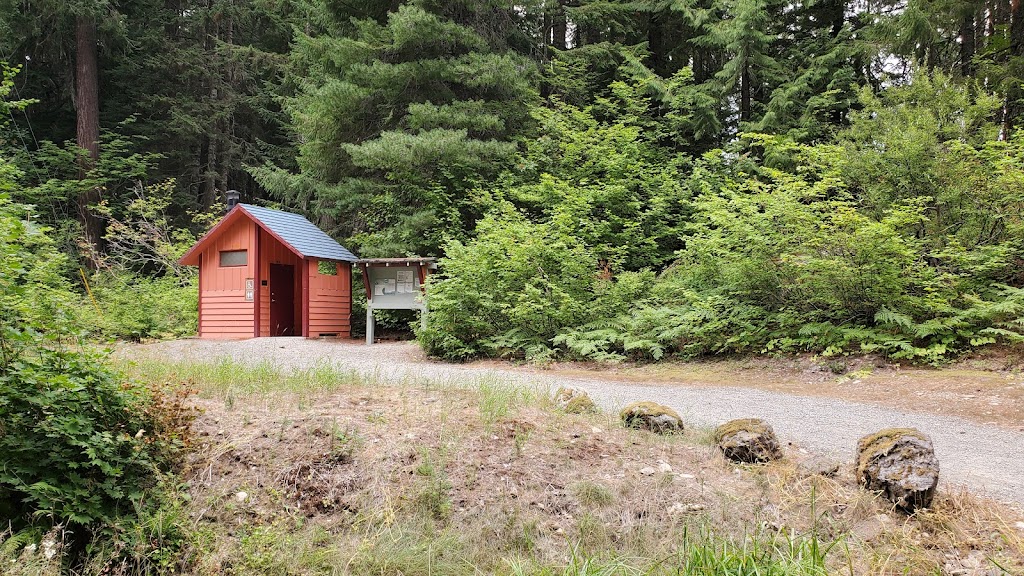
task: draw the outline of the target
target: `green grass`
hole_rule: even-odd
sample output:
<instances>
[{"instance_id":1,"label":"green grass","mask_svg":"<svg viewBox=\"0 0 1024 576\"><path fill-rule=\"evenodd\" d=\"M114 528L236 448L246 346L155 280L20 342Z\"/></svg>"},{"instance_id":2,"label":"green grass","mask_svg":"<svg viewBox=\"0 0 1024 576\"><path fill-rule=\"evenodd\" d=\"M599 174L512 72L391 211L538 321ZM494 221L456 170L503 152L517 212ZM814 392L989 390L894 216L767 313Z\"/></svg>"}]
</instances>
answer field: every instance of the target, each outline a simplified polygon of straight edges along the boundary
<instances>
[{"instance_id":1,"label":"green grass","mask_svg":"<svg viewBox=\"0 0 1024 576\"><path fill-rule=\"evenodd\" d=\"M547 395L542 393L536 388L488 377L476 380L475 385L480 394L479 407L482 421L486 426L490 427L500 420L504 419L522 407L531 404L536 405L547 401Z\"/></svg>"},{"instance_id":2,"label":"green grass","mask_svg":"<svg viewBox=\"0 0 1024 576\"><path fill-rule=\"evenodd\" d=\"M419 477L414 498L412 500L414 510L426 518L438 521L446 521L451 517L453 506L450 493L452 486L448 479L446 470L445 453L420 448L420 461L415 470L415 474Z\"/></svg>"},{"instance_id":3,"label":"green grass","mask_svg":"<svg viewBox=\"0 0 1024 576\"><path fill-rule=\"evenodd\" d=\"M453 389L476 391L480 393L479 405L483 422L492 424L527 405L544 406L550 404L550 400L540 387L491 376L436 379L409 377L396 380L384 377L375 371L366 372L340 368L325 362L303 369L285 370L268 361L251 364L227 358L209 362L193 362L146 359L120 362L118 367L128 374L142 380L175 384L188 384L196 389L200 397L222 399L231 407L237 399L281 393L311 396L352 388L379 386L401 386L443 392Z\"/></svg>"},{"instance_id":4,"label":"green grass","mask_svg":"<svg viewBox=\"0 0 1024 576\"><path fill-rule=\"evenodd\" d=\"M315 365L307 369L283 370L266 361L254 364L247 364L229 359L221 359L213 362L179 362L152 360L142 360L122 364L121 369L134 377L149 381L187 384L197 389L200 397L224 399L231 406L237 397L247 397L281 393L312 395L335 391L341 389L368 385L374 380L354 370L340 369L325 363Z\"/></svg>"},{"instance_id":5,"label":"green grass","mask_svg":"<svg viewBox=\"0 0 1024 576\"><path fill-rule=\"evenodd\" d=\"M570 487L580 504L587 507L597 507L609 505L614 501L614 495L608 488L600 484L588 481L580 481L570 486Z\"/></svg>"},{"instance_id":6,"label":"green grass","mask_svg":"<svg viewBox=\"0 0 1024 576\"><path fill-rule=\"evenodd\" d=\"M590 535L565 541L568 561L544 560L532 546L497 537L485 547L470 539L462 527L439 525L436 520L422 517L381 524L365 524L360 535L340 535L287 518L267 524L239 527L231 549L212 550L217 536L207 527L197 526L189 538L200 555L194 568L198 574L211 567L205 554L227 554L231 559L231 573L241 575L274 574L359 574L417 576L468 574L506 574L528 576L680 575L699 576L828 576L825 560L838 543L827 546L811 536L798 536L781 532L756 532L738 540L725 538L706 528L684 533L677 551L656 554L656 550L621 550L603 537ZM35 554L22 558L10 574L58 574L59 569ZM19 553L2 555L6 563L18 557ZM170 571L173 563L163 566Z\"/></svg>"},{"instance_id":7,"label":"green grass","mask_svg":"<svg viewBox=\"0 0 1024 576\"><path fill-rule=\"evenodd\" d=\"M552 477L566 492L551 501L576 500L570 515L535 506L532 500L505 499L496 484L481 492L478 475L503 473L504 468L460 466L460 458L507 459L513 469L545 452L576 427L603 426L609 431L621 425L613 414L567 415L555 409L545 390L508 379L453 375L437 381L424 378L389 379L380 374L341 370L326 364L290 373L266 363L250 365L228 360L206 363L143 361L123 368L137 378L193 386L203 398L223 399L226 409L246 413L247 404L275 401L278 394L295 395L312 408L334 391L357 399L370 396L378 404L364 410L368 424L329 418L320 425L329 435L325 448L334 463L366 472L366 486L348 495L346 513L318 523L285 508L236 526L183 514L183 508L167 507L164 514L143 518L121 541L154 542L177 538L192 563L188 573L201 574L219 570L237 574L354 574L391 575L506 574L551 576L629 575L816 576L854 573L872 553L895 555L892 561L916 568L908 573L921 574L931 565L903 542L876 548L841 533L767 528L758 512L750 519L750 494L720 494L722 514L666 515L659 496L665 485L622 484L610 477ZM685 433L667 437L638 431L619 432L634 452L655 454L678 443L714 455L711 428L688 427ZM438 425L412 443L376 444L380 429L418 425L426 417ZM492 439L493 428L511 419L537 425L513 435L514 453L489 454L490 444L508 446L509 438ZM231 519L234 500L217 498L193 504L190 514L209 509ZM280 439L302 415L283 414L267 433ZM0 563L18 557L16 542L0 548ZM177 558L172 546L155 559L160 566ZM388 398L399 411L377 412ZM239 484L253 495L261 489ZM393 451L373 454L373 446ZM18 566L34 566L31 557ZM463 447L476 448L477 453L460 451Z\"/></svg>"},{"instance_id":8,"label":"green grass","mask_svg":"<svg viewBox=\"0 0 1024 576\"><path fill-rule=\"evenodd\" d=\"M813 536L798 536L782 532L756 532L738 540L722 537L706 527L695 531L687 531L683 534L677 551L660 557L647 555L642 550L635 555L612 552L600 552L586 551L579 541L570 543L571 556L568 562L563 564L540 564L530 558L514 557L504 559L508 574L526 576L583 576L628 575L647 576L662 575L713 576L828 576L830 573L825 563L827 556L840 541L825 545Z\"/></svg>"}]
</instances>

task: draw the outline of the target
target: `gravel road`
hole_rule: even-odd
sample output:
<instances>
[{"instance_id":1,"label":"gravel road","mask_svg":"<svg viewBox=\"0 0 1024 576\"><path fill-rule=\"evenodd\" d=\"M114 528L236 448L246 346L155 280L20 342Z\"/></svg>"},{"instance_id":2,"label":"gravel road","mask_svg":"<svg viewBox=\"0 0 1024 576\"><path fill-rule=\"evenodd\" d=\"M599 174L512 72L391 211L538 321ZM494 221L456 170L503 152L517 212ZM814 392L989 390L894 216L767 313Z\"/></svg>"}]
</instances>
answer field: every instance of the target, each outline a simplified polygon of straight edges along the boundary
<instances>
[{"instance_id":1,"label":"gravel road","mask_svg":"<svg viewBox=\"0 0 1024 576\"><path fill-rule=\"evenodd\" d=\"M886 427L916 427L931 436L942 470L942 487L948 490L961 485L978 494L988 496L1020 507L1024 505L1024 433L978 424L957 418L903 411L874 405L756 390L748 388L711 386L692 381L681 381L676 385L647 385L603 379L587 379L527 368L453 365L425 360L414 343L387 343L368 346L355 343L308 340L297 338L264 338L239 341L182 340L134 347L126 351L129 355L155 355L175 361L212 361L225 357L248 363L268 362L283 370L300 369L327 364L398 382L414 377L446 382L455 382L487 378L552 388L565 385L586 389L601 406L611 411L636 400L651 400L675 408L689 424L711 426L739 417L762 417L771 423L782 440L812 452L851 462L858 438Z\"/></svg>"}]
</instances>

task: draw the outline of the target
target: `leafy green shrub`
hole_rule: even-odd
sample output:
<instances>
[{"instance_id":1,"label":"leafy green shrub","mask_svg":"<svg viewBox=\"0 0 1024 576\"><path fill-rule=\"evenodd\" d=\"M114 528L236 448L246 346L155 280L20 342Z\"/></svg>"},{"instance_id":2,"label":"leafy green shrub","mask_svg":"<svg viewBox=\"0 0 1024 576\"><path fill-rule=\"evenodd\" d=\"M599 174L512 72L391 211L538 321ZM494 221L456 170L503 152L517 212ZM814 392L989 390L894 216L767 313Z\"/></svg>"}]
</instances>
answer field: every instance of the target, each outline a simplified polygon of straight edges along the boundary
<instances>
[{"instance_id":1,"label":"leafy green shrub","mask_svg":"<svg viewBox=\"0 0 1024 576\"><path fill-rule=\"evenodd\" d=\"M65 348L55 341L41 347L30 343L36 336L28 331L20 333L9 331L3 336L3 346L9 350L14 339L23 346L17 354L5 357L0 365L0 452L6 465L0 471L0 491L12 505L12 517L24 521L41 517L52 521L92 527L133 511L133 507L155 483L161 471L173 464L185 440L189 421L187 409L177 402L176 409L144 387L128 383L104 365L101 356Z\"/></svg>"},{"instance_id":2,"label":"leafy green shrub","mask_svg":"<svg viewBox=\"0 0 1024 576\"><path fill-rule=\"evenodd\" d=\"M11 202L0 193L0 463L0 517L10 521L14 530L33 525L32 533L41 534L39 527L58 524L70 528L78 550L96 530L113 530L160 498L142 498L177 460L187 442L192 415L179 392L169 392L159 386L147 387L126 380L106 366L104 356L85 351L75 346L74 329L81 297L70 292L60 272L66 261L55 249L45 229L20 219L29 209Z\"/></svg>"},{"instance_id":3,"label":"leafy green shrub","mask_svg":"<svg viewBox=\"0 0 1024 576\"><path fill-rule=\"evenodd\" d=\"M197 330L198 314L198 288L195 278L189 277L162 276L154 278L122 271L94 273L90 282L91 294L96 300L84 302L81 314L85 327L95 334L110 338L137 341L148 338L172 338L195 334Z\"/></svg>"},{"instance_id":4,"label":"leafy green shrub","mask_svg":"<svg viewBox=\"0 0 1024 576\"><path fill-rule=\"evenodd\" d=\"M592 288L596 274L595 261L579 241L549 225L530 224L520 219L487 217L479 226L477 239L466 244L455 241L448 245L447 256L439 262L440 273L432 277L428 285L429 320L427 329L418 336L428 354L451 359L464 359L478 355L541 358L551 353L551 340L563 327L580 325L589 319Z\"/></svg>"},{"instance_id":5,"label":"leafy green shrub","mask_svg":"<svg viewBox=\"0 0 1024 576\"><path fill-rule=\"evenodd\" d=\"M541 358L564 356L600 360L657 360L664 357L811 351L831 355L869 352L917 362L940 362L980 346L1024 341L1024 194L1024 139L996 140L1000 127L992 120L1002 100L937 74L922 74L913 84L861 95L862 108L832 144L801 144L783 136L745 133L727 148L691 160L667 154L647 127L650 93L619 81L592 107L580 108L555 102L550 109L534 112L545 136L525 142L517 165L485 199L500 207L510 205L525 216L484 221L476 239L452 245L431 295L431 327L420 337L429 353L453 359L481 355ZM605 281L594 273L600 260L615 277ZM545 257L560 263L564 271L535 265Z\"/></svg>"},{"instance_id":6,"label":"leafy green shrub","mask_svg":"<svg viewBox=\"0 0 1024 576\"><path fill-rule=\"evenodd\" d=\"M665 266L672 261L674 252L682 246L682 227L691 213L690 194L684 187L688 158L670 155L657 144L660 135L644 117L651 103L642 86L614 82L610 99L601 98L597 107L580 108L554 100L550 108L536 108L532 113L543 129L543 138L526 138L517 166L496 196L504 199L532 218L548 221L579 240L596 258L604 261L616 271Z\"/></svg>"},{"instance_id":7,"label":"leafy green shrub","mask_svg":"<svg viewBox=\"0 0 1024 576\"><path fill-rule=\"evenodd\" d=\"M67 281L60 275L67 259L55 250L52 242L47 235L47 230L22 219L24 215L30 213L29 207L11 202L6 194L0 193L0 313L0 329L53 325L66 319L78 297L70 291ZM0 162L0 191L5 188L4 168L8 166Z\"/></svg>"},{"instance_id":8,"label":"leafy green shrub","mask_svg":"<svg viewBox=\"0 0 1024 576\"><path fill-rule=\"evenodd\" d=\"M688 357L714 354L813 351L830 355L857 352L877 352L896 359L937 362L968 349L990 343L1022 341L1020 318L1024 312L1024 293L1018 288L976 282L983 273L997 279L1007 253L998 246L967 248L951 239L939 250L920 230L928 219L928 198L910 198L890 204L877 219L859 211L844 181L837 177L838 148L800 146L770 136L746 135L768 158L790 153L799 169L796 173L759 165L743 179L720 181L715 193L705 193L695 203L697 211L686 245L675 264L660 275L646 295L638 290L636 304L625 312L605 316L585 326L566 329L553 340L576 355L593 359L658 358L670 353ZM729 167L708 166L721 172Z\"/></svg>"},{"instance_id":9,"label":"leafy green shrub","mask_svg":"<svg viewBox=\"0 0 1024 576\"><path fill-rule=\"evenodd\" d=\"M84 281L82 301L78 316L78 325L92 336L135 341L146 339L172 338L195 334L197 330L198 306L197 268L179 265L178 259L196 242L196 235L189 229L175 226L169 214L173 204L174 180L148 185L137 184L129 197L115 207L102 203L96 208L106 222L105 252L96 255L98 269L86 280L83 271L76 271ZM190 214L196 223L212 224L219 214Z\"/></svg>"}]
</instances>

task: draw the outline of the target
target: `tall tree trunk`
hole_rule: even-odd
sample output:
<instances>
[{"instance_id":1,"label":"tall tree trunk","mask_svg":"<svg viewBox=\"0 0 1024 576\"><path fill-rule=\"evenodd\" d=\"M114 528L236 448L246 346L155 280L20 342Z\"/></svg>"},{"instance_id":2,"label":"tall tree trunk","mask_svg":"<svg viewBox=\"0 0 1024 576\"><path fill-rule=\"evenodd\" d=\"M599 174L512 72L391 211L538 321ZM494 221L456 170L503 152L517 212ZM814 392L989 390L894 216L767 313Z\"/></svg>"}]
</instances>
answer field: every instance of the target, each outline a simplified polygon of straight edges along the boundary
<instances>
[{"instance_id":1,"label":"tall tree trunk","mask_svg":"<svg viewBox=\"0 0 1024 576\"><path fill-rule=\"evenodd\" d=\"M990 0L986 3L985 32L985 36L991 40L995 34L996 18L996 8L997 0Z\"/></svg>"},{"instance_id":2,"label":"tall tree trunk","mask_svg":"<svg viewBox=\"0 0 1024 576\"><path fill-rule=\"evenodd\" d=\"M961 24L960 35L960 50L959 50L961 74L966 78L970 78L973 74L973 59L975 52L975 46L976 42L975 33L975 24L973 12L967 12L963 17Z\"/></svg>"},{"instance_id":3,"label":"tall tree trunk","mask_svg":"<svg viewBox=\"0 0 1024 576\"><path fill-rule=\"evenodd\" d=\"M88 152L80 161L80 177L84 178L89 170L93 168L99 156L99 99L96 24L94 17L84 15L76 17L76 53L75 76L76 140L78 146ZM102 249L103 224L90 207L100 200L100 190L96 188L89 188L81 191L78 198L78 211L89 252L86 256L87 264L94 269L97 264L96 259Z\"/></svg>"},{"instance_id":4,"label":"tall tree trunk","mask_svg":"<svg viewBox=\"0 0 1024 576\"><path fill-rule=\"evenodd\" d=\"M1009 140L1016 123L1024 109L1024 94L1020 87L1020 79L1009 83L1004 110L1004 116L1002 138ZM1010 7L1010 58L1019 60L1024 57L1024 12L1021 8L1022 0L1011 0ZM1016 66L1011 66L1011 71Z\"/></svg>"},{"instance_id":5,"label":"tall tree trunk","mask_svg":"<svg viewBox=\"0 0 1024 576\"><path fill-rule=\"evenodd\" d=\"M1017 57L1024 56L1024 11L1021 10L1022 0L1011 0L1010 7L1010 52L1012 56Z\"/></svg>"},{"instance_id":6,"label":"tall tree trunk","mask_svg":"<svg viewBox=\"0 0 1024 576\"><path fill-rule=\"evenodd\" d=\"M740 121L745 122L750 120L751 114L751 96L750 79L748 65L744 64L741 74L740 81Z\"/></svg>"},{"instance_id":7,"label":"tall tree trunk","mask_svg":"<svg viewBox=\"0 0 1024 576\"><path fill-rule=\"evenodd\" d=\"M657 12L652 11L651 15L647 23L647 38L650 55L649 62L652 70L661 75L667 75L667 58L663 32L663 26Z\"/></svg>"},{"instance_id":8,"label":"tall tree trunk","mask_svg":"<svg viewBox=\"0 0 1024 576\"><path fill-rule=\"evenodd\" d=\"M219 155L218 145L219 133L217 129L218 120L213 120L213 124L206 131L204 137L207 143L205 161L201 165L202 179L200 199L203 210L208 210L218 201L217 186L217 162ZM219 111L217 81L218 67L217 41L220 37L220 27L218 21L212 21L207 24L206 34L204 34L204 54L207 59L207 69L204 79L207 83L208 95L207 109L215 115ZM212 11L213 5L212 0L207 0L206 9Z\"/></svg>"},{"instance_id":9,"label":"tall tree trunk","mask_svg":"<svg viewBox=\"0 0 1024 576\"><path fill-rule=\"evenodd\" d=\"M205 166L203 166L202 203L203 210L208 210L218 201L217 178L218 174L217 165L217 160L220 153L218 149L218 138L216 133L208 135L208 146ZM214 90L212 97L216 98L216 93Z\"/></svg>"},{"instance_id":10,"label":"tall tree trunk","mask_svg":"<svg viewBox=\"0 0 1024 576\"><path fill-rule=\"evenodd\" d=\"M225 192L231 188L228 182L230 169L233 164L234 142L234 109L233 105L237 83L237 67L230 55L223 59L224 69L220 77L224 79L224 87L221 92L220 97L230 112L218 124L221 140L219 166L220 170L219 179L220 189ZM233 46L234 34L234 13L229 11L224 38L226 45Z\"/></svg>"},{"instance_id":11,"label":"tall tree trunk","mask_svg":"<svg viewBox=\"0 0 1024 576\"><path fill-rule=\"evenodd\" d=\"M549 59L549 46L553 43L552 34L551 17L550 10L545 9L542 16L542 33L543 39L540 48L541 53L540 56L542 62L547 62Z\"/></svg>"},{"instance_id":12,"label":"tall tree trunk","mask_svg":"<svg viewBox=\"0 0 1024 576\"><path fill-rule=\"evenodd\" d=\"M556 0L558 6L551 15L552 20L551 29L552 40L551 45L558 50L566 50L568 45L567 36L568 29L567 24L567 18L564 7L567 0Z\"/></svg>"},{"instance_id":13,"label":"tall tree trunk","mask_svg":"<svg viewBox=\"0 0 1024 576\"><path fill-rule=\"evenodd\" d=\"M197 161L195 173L195 180L198 184L198 192L195 198L196 203L204 211L210 207L207 196L207 180L206 173L209 160L210 146L211 143L208 135L205 134L200 137L200 142L198 148Z\"/></svg>"},{"instance_id":14,"label":"tall tree trunk","mask_svg":"<svg viewBox=\"0 0 1024 576\"><path fill-rule=\"evenodd\" d=\"M847 2L844 0L833 0L827 4L829 10L831 25L830 33L833 38L838 37L842 30L846 20Z\"/></svg>"}]
</instances>

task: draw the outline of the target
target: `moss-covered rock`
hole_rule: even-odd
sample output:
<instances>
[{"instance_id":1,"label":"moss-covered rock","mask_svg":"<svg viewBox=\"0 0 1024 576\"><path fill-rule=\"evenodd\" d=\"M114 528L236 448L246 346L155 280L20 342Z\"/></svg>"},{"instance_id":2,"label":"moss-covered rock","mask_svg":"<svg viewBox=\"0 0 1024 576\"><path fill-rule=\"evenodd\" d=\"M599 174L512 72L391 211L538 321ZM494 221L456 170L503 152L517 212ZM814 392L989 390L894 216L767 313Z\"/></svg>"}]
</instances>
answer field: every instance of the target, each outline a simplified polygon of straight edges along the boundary
<instances>
[{"instance_id":1,"label":"moss-covered rock","mask_svg":"<svg viewBox=\"0 0 1024 576\"><path fill-rule=\"evenodd\" d=\"M597 411L596 405L586 391L575 388L567 387L560 387L556 393L554 398L556 403L565 413L576 414L592 413Z\"/></svg>"},{"instance_id":2,"label":"moss-covered rock","mask_svg":"<svg viewBox=\"0 0 1024 576\"><path fill-rule=\"evenodd\" d=\"M666 406L652 402L646 401L631 404L625 407L620 413L620 417L625 427L648 430L659 433L665 433L680 432L684 429L681 417L673 410Z\"/></svg>"},{"instance_id":3,"label":"moss-covered rock","mask_svg":"<svg viewBox=\"0 0 1024 576\"><path fill-rule=\"evenodd\" d=\"M939 478L939 464L929 437L916 429L908 428L884 429L859 440L857 451L856 474L860 484L867 489L881 493L901 510L908 513L931 504Z\"/></svg>"},{"instance_id":4,"label":"moss-covered rock","mask_svg":"<svg viewBox=\"0 0 1024 576\"><path fill-rule=\"evenodd\" d=\"M771 426L766 422L760 419L749 418L732 420L718 427L715 432L715 440L725 456L731 460L748 463L756 463L772 461L781 458L782 454L778 440Z\"/></svg>"}]
</instances>

